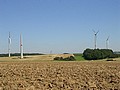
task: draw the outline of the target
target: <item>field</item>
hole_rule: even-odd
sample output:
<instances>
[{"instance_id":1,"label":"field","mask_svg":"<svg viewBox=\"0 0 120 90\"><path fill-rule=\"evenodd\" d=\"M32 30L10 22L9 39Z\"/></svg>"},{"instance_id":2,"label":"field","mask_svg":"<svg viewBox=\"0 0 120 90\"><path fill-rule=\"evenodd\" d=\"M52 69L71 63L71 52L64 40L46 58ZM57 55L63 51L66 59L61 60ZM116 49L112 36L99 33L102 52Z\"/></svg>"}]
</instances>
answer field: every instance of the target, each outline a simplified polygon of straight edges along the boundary
<instances>
[{"instance_id":1,"label":"field","mask_svg":"<svg viewBox=\"0 0 120 90\"><path fill-rule=\"evenodd\" d=\"M0 58L0 90L120 90L120 63L119 59L116 61L109 62L105 61L81 61L83 62L77 61L60 61L62 62L57 61L45 60L47 61L41 60L42 61L36 60L34 59L38 58L37 59L39 58L37 57L23 59L21 60L15 57L14 58L7 59L9 58Z\"/></svg>"},{"instance_id":2,"label":"field","mask_svg":"<svg viewBox=\"0 0 120 90\"><path fill-rule=\"evenodd\" d=\"M84 59L82 54L74 54L76 61L84 61L86 59Z\"/></svg>"}]
</instances>

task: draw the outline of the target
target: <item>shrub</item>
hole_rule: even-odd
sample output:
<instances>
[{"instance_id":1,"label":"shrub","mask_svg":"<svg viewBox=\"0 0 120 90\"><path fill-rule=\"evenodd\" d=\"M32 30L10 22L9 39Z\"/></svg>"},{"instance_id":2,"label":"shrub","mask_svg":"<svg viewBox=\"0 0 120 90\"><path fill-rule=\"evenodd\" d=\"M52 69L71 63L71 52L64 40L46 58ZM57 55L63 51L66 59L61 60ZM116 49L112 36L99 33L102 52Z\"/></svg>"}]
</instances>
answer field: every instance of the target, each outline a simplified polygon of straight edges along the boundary
<instances>
[{"instance_id":1,"label":"shrub","mask_svg":"<svg viewBox=\"0 0 120 90\"><path fill-rule=\"evenodd\" d=\"M86 49L83 53L83 57L87 60L95 60L109 58L113 58L118 56L116 55L115 55L111 49Z\"/></svg>"},{"instance_id":2,"label":"shrub","mask_svg":"<svg viewBox=\"0 0 120 90\"><path fill-rule=\"evenodd\" d=\"M116 61L111 58L109 58L105 61Z\"/></svg>"},{"instance_id":3,"label":"shrub","mask_svg":"<svg viewBox=\"0 0 120 90\"><path fill-rule=\"evenodd\" d=\"M88 60L91 59L92 59L93 56L92 55L93 50L91 49L86 49L83 54L83 57Z\"/></svg>"},{"instance_id":4,"label":"shrub","mask_svg":"<svg viewBox=\"0 0 120 90\"><path fill-rule=\"evenodd\" d=\"M72 56L64 58L62 57L55 57L54 60L59 60L70 61L74 61L76 59Z\"/></svg>"},{"instance_id":5,"label":"shrub","mask_svg":"<svg viewBox=\"0 0 120 90\"><path fill-rule=\"evenodd\" d=\"M65 58L63 58L63 60L68 61L74 61L76 59L72 56Z\"/></svg>"},{"instance_id":6,"label":"shrub","mask_svg":"<svg viewBox=\"0 0 120 90\"><path fill-rule=\"evenodd\" d=\"M61 57L55 57L54 60L63 60L63 58Z\"/></svg>"}]
</instances>

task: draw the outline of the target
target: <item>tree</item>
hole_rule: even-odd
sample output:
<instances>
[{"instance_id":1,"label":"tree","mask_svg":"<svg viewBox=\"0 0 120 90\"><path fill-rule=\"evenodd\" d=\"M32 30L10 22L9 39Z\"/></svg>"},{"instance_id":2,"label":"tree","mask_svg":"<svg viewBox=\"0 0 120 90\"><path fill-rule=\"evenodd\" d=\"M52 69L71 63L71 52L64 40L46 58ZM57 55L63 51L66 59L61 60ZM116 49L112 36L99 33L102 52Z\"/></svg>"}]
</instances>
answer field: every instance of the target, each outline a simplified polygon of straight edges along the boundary
<instances>
[{"instance_id":1,"label":"tree","mask_svg":"<svg viewBox=\"0 0 120 90\"><path fill-rule=\"evenodd\" d=\"M118 55L115 55L111 49L86 49L83 53L83 57L87 60L95 60L102 59L109 58L117 56Z\"/></svg>"}]
</instances>

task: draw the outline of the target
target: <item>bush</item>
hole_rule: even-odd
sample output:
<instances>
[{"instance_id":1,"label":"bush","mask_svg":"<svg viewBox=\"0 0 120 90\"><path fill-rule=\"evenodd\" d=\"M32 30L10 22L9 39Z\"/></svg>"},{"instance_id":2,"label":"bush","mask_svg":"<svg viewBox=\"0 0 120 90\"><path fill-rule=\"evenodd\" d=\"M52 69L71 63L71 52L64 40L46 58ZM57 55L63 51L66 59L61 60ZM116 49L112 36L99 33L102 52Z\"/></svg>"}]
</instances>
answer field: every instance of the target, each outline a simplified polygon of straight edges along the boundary
<instances>
[{"instance_id":1,"label":"bush","mask_svg":"<svg viewBox=\"0 0 120 90\"><path fill-rule=\"evenodd\" d=\"M93 49L86 49L83 54L83 56L86 60L90 60L94 59Z\"/></svg>"},{"instance_id":2,"label":"bush","mask_svg":"<svg viewBox=\"0 0 120 90\"><path fill-rule=\"evenodd\" d=\"M63 60L63 57L55 57L54 60Z\"/></svg>"},{"instance_id":3,"label":"bush","mask_svg":"<svg viewBox=\"0 0 120 90\"><path fill-rule=\"evenodd\" d=\"M65 58L63 58L63 60L68 61L74 61L76 59L72 56Z\"/></svg>"},{"instance_id":4,"label":"bush","mask_svg":"<svg viewBox=\"0 0 120 90\"><path fill-rule=\"evenodd\" d=\"M59 60L70 61L74 61L76 59L72 56L66 58L60 57L55 57L54 60Z\"/></svg>"},{"instance_id":5,"label":"bush","mask_svg":"<svg viewBox=\"0 0 120 90\"><path fill-rule=\"evenodd\" d=\"M114 54L112 50L108 49L86 49L83 53L83 57L87 60L95 60L109 58L113 58L118 57L118 55Z\"/></svg>"},{"instance_id":6,"label":"bush","mask_svg":"<svg viewBox=\"0 0 120 90\"><path fill-rule=\"evenodd\" d=\"M116 61L111 58L109 58L105 61Z\"/></svg>"}]
</instances>

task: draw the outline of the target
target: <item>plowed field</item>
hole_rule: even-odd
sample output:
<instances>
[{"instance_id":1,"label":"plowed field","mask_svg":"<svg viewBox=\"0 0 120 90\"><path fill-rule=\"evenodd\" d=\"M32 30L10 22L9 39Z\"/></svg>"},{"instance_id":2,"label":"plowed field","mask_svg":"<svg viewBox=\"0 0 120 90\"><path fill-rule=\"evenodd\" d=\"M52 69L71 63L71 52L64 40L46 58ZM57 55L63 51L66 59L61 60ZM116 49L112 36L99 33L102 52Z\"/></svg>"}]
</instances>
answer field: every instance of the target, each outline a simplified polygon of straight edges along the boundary
<instances>
[{"instance_id":1,"label":"plowed field","mask_svg":"<svg viewBox=\"0 0 120 90\"><path fill-rule=\"evenodd\" d=\"M0 90L120 90L120 63L119 61L107 62L108 61L90 62L56 62L52 61L44 62L24 62L20 61L22 62L0 62Z\"/></svg>"}]
</instances>

